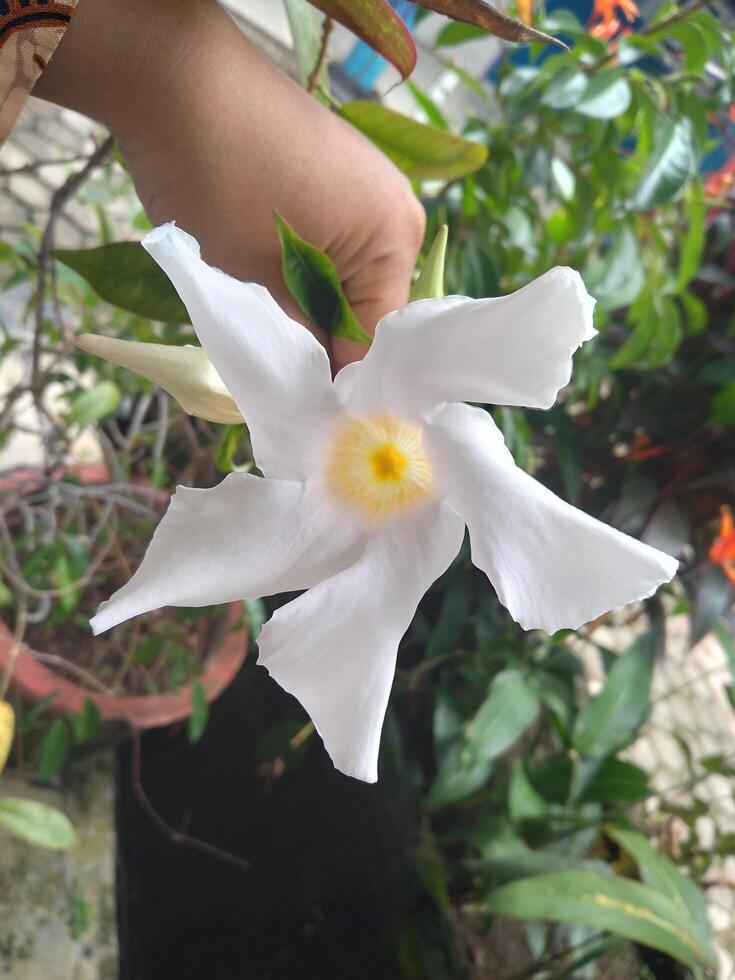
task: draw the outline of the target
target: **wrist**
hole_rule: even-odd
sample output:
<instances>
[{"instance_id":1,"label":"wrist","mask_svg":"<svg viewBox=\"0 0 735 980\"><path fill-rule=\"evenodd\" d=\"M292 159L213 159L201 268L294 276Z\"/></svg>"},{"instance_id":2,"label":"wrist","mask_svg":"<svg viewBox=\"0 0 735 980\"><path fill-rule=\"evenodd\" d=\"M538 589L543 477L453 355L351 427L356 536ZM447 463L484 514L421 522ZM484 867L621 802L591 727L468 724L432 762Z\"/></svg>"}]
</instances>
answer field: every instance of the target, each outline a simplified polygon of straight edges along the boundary
<instances>
[{"instance_id":1,"label":"wrist","mask_svg":"<svg viewBox=\"0 0 735 980\"><path fill-rule=\"evenodd\" d=\"M77 10L53 57L38 82L34 94L97 120L119 137L156 125L156 117L175 110L177 105L189 102L193 82L192 69L201 59L201 47L207 47L212 25L219 26L220 16L229 21L215 0L129 0L112 4L107 0L80 0Z\"/></svg>"}]
</instances>

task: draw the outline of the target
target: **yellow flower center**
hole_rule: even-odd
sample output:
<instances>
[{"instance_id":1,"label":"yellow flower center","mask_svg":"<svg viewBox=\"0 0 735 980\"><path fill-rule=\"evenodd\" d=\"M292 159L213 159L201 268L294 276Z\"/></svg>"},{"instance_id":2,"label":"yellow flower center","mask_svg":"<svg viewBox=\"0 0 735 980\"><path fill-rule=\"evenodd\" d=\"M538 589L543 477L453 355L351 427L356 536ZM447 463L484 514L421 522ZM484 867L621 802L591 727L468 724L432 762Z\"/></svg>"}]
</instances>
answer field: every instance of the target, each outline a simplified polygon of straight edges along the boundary
<instances>
[{"instance_id":1,"label":"yellow flower center","mask_svg":"<svg viewBox=\"0 0 735 980\"><path fill-rule=\"evenodd\" d=\"M334 493L351 506L371 517L382 516L415 503L430 493L432 481L431 467L423 449L420 429L404 421L388 416L351 420L339 431L332 444L326 472L328 484Z\"/></svg>"}]
</instances>

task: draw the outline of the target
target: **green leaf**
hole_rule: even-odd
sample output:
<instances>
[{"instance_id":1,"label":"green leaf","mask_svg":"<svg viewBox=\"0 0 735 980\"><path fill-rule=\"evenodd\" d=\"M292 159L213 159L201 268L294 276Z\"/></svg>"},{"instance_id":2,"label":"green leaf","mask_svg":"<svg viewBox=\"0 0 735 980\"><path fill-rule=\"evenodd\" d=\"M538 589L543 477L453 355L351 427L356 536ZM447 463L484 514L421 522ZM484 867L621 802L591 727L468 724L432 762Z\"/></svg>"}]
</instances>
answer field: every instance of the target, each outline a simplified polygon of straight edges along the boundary
<instances>
[{"instance_id":1,"label":"green leaf","mask_svg":"<svg viewBox=\"0 0 735 980\"><path fill-rule=\"evenodd\" d=\"M331 260L320 250L301 239L281 216L273 213L281 245L283 274L286 285L304 313L331 336L370 344L371 339L360 326L345 295L335 267Z\"/></svg>"},{"instance_id":2,"label":"green leaf","mask_svg":"<svg viewBox=\"0 0 735 980\"><path fill-rule=\"evenodd\" d=\"M573 199L575 194L576 180L573 172L562 158L558 157L553 157L551 164L551 176L561 196L564 200L569 201Z\"/></svg>"},{"instance_id":3,"label":"green leaf","mask_svg":"<svg viewBox=\"0 0 735 980\"><path fill-rule=\"evenodd\" d=\"M444 223L439 229L425 260L419 275L411 287L410 301L425 299L441 298L445 295L444 288L444 270L448 237L448 228Z\"/></svg>"},{"instance_id":4,"label":"green leaf","mask_svg":"<svg viewBox=\"0 0 735 980\"><path fill-rule=\"evenodd\" d=\"M578 714L573 733L573 745L582 756L597 758L608 755L629 744L634 738L647 713L653 661L653 635L649 633L639 639L613 663L602 691L586 703Z\"/></svg>"},{"instance_id":5,"label":"green leaf","mask_svg":"<svg viewBox=\"0 0 735 980\"><path fill-rule=\"evenodd\" d=\"M575 66L568 66L556 74L545 86L541 100L541 104L553 109L570 109L576 107L585 94L589 84L589 76Z\"/></svg>"},{"instance_id":6,"label":"green leaf","mask_svg":"<svg viewBox=\"0 0 735 980\"><path fill-rule=\"evenodd\" d=\"M91 698L86 697L81 712L71 717L74 739L75 743L84 743L89 741L98 735L102 728L102 723L100 713L95 703Z\"/></svg>"},{"instance_id":7,"label":"green leaf","mask_svg":"<svg viewBox=\"0 0 735 980\"><path fill-rule=\"evenodd\" d=\"M690 919L684 916L670 899L647 885L593 871L562 871L525 878L503 885L488 896L482 907L493 914L535 920L578 923L611 932L661 951L690 966L715 964L713 952Z\"/></svg>"},{"instance_id":8,"label":"green leaf","mask_svg":"<svg viewBox=\"0 0 735 980\"><path fill-rule=\"evenodd\" d=\"M539 697L535 689L531 687L520 672L510 669L497 674L491 683L488 696L470 723L468 734L468 742L485 758L495 758L515 742L536 717L540 704Z\"/></svg>"},{"instance_id":9,"label":"green leaf","mask_svg":"<svg viewBox=\"0 0 735 980\"><path fill-rule=\"evenodd\" d=\"M41 744L39 753L38 772L39 781L46 782L64 766L68 758L69 753L70 737L69 729L65 721L56 718L51 724Z\"/></svg>"},{"instance_id":10,"label":"green leaf","mask_svg":"<svg viewBox=\"0 0 735 980\"><path fill-rule=\"evenodd\" d=\"M426 799L429 809L437 809L465 798L478 790L485 784L493 769L493 758L479 755L475 747L461 740L450 747L444 757Z\"/></svg>"},{"instance_id":11,"label":"green leaf","mask_svg":"<svg viewBox=\"0 0 735 980\"><path fill-rule=\"evenodd\" d=\"M410 32L403 21L386 0L309 0L313 5L342 24L350 31L358 36L393 65L405 80L412 72L416 62L416 49Z\"/></svg>"},{"instance_id":12,"label":"green leaf","mask_svg":"<svg viewBox=\"0 0 735 980\"><path fill-rule=\"evenodd\" d=\"M434 43L435 48L457 45L465 42L487 37L487 32L482 28L471 24L458 21L447 23L438 34Z\"/></svg>"},{"instance_id":13,"label":"green leaf","mask_svg":"<svg viewBox=\"0 0 735 980\"><path fill-rule=\"evenodd\" d=\"M644 211L658 206L672 199L697 172L697 157L692 124L688 118L666 122L657 135L651 158L632 199L632 205L635 210Z\"/></svg>"},{"instance_id":14,"label":"green leaf","mask_svg":"<svg viewBox=\"0 0 735 980\"><path fill-rule=\"evenodd\" d=\"M409 81L405 84L419 107L425 114L429 123L437 128L448 131L450 127L446 119L438 107L429 96L413 83Z\"/></svg>"},{"instance_id":15,"label":"green leaf","mask_svg":"<svg viewBox=\"0 0 735 980\"><path fill-rule=\"evenodd\" d=\"M108 380L104 380L87 390L80 392L72 399L67 418L68 423L72 424L87 425L97 421L114 412L118 405L121 397L120 390L114 382Z\"/></svg>"},{"instance_id":16,"label":"green leaf","mask_svg":"<svg viewBox=\"0 0 735 980\"><path fill-rule=\"evenodd\" d=\"M632 96L630 86L621 72L616 69L612 69L592 77L585 90L583 98L575 106L576 111L587 116L600 119L612 119L626 111L630 104Z\"/></svg>"},{"instance_id":17,"label":"green leaf","mask_svg":"<svg viewBox=\"0 0 735 980\"><path fill-rule=\"evenodd\" d=\"M305 0L283 0L293 43L293 48L300 84L306 88L310 77L318 62L321 46L322 28L312 6ZM326 61L319 74L318 82L320 90L329 92L329 84Z\"/></svg>"},{"instance_id":18,"label":"green leaf","mask_svg":"<svg viewBox=\"0 0 735 980\"><path fill-rule=\"evenodd\" d=\"M144 317L171 323L189 323L190 319L185 307L167 276L139 242L117 242L89 249L77 250L56 250L52 253L58 260L76 272L89 283L101 298L114 305Z\"/></svg>"},{"instance_id":19,"label":"green leaf","mask_svg":"<svg viewBox=\"0 0 735 980\"><path fill-rule=\"evenodd\" d=\"M215 452L215 464L218 470L225 473L238 472L249 472L252 468L252 462L239 464L234 460L240 446L241 437L245 431L243 424L225 426L222 436Z\"/></svg>"},{"instance_id":20,"label":"green leaf","mask_svg":"<svg viewBox=\"0 0 735 980\"><path fill-rule=\"evenodd\" d=\"M464 176L477 170L486 162L488 151L484 145L418 122L378 103L362 101L353 101L345 104L340 110L340 114L374 143L410 178L416 180L432 179L451 180Z\"/></svg>"},{"instance_id":21,"label":"green leaf","mask_svg":"<svg viewBox=\"0 0 735 980\"><path fill-rule=\"evenodd\" d=\"M709 415L712 422L725 424L731 426L735 426L735 380L728 385L724 387L711 398L709 409Z\"/></svg>"},{"instance_id":22,"label":"green leaf","mask_svg":"<svg viewBox=\"0 0 735 980\"><path fill-rule=\"evenodd\" d=\"M189 742L195 745L202 737L206 728L209 716L209 707L204 689L202 685L199 681L195 681L192 686L192 712L188 719L187 730Z\"/></svg>"},{"instance_id":23,"label":"green leaf","mask_svg":"<svg viewBox=\"0 0 735 980\"><path fill-rule=\"evenodd\" d=\"M34 844L52 849L67 849L75 845L77 841L73 826L66 816L55 808L34 800L11 797L0 798L0 824L16 835Z\"/></svg>"},{"instance_id":24,"label":"green leaf","mask_svg":"<svg viewBox=\"0 0 735 980\"><path fill-rule=\"evenodd\" d=\"M628 804L637 802L645 798L650 792L648 777L646 773L638 767L611 756L606 758L597 773L589 783L581 798L581 802L594 802Z\"/></svg>"},{"instance_id":25,"label":"green leaf","mask_svg":"<svg viewBox=\"0 0 735 980\"><path fill-rule=\"evenodd\" d=\"M612 235L612 244L602 259L590 266L584 273L584 278L587 288L604 310L611 311L630 305L640 293L645 283L645 274L641 261L636 238L629 226L624 226Z\"/></svg>"},{"instance_id":26,"label":"green leaf","mask_svg":"<svg viewBox=\"0 0 735 980\"><path fill-rule=\"evenodd\" d=\"M68 556L62 552L58 554L54 563L53 574L54 586L59 589L69 589L57 597L57 601L64 613L68 615L78 603L82 592L77 588L69 588L78 578L73 571Z\"/></svg>"},{"instance_id":27,"label":"green leaf","mask_svg":"<svg viewBox=\"0 0 735 980\"><path fill-rule=\"evenodd\" d=\"M711 941L706 901L702 890L667 857L656 850L642 834L610 825L605 827L605 833L629 854L636 863L644 883L668 896L677 907L684 917L691 917L698 926L703 943L708 945Z\"/></svg>"},{"instance_id":28,"label":"green leaf","mask_svg":"<svg viewBox=\"0 0 735 980\"><path fill-rule=\"evenodd\" d=\"M521 758L514 760L512 769L508 793L508 809L509 815L514 821L544 817L548 811L547 803L530 782L525 772Z\"/></svg>"}]
</instances>

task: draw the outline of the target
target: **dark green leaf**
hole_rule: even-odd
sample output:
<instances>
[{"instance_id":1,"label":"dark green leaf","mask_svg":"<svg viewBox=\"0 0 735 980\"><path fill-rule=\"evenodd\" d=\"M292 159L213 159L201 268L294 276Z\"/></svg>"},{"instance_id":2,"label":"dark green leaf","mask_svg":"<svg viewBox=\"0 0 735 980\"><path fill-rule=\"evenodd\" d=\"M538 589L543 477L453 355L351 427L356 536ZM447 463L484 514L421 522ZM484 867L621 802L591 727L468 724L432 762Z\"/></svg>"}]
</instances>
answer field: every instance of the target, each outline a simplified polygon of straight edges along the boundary
<instances>
[{"instance_id":1,"label":"dark green leaf","mask_svg":"<svg viewBox=\"0 0 735 980\"><path fill-rule=\"evenodd\" d=\"M481 757L494 759L515 742L536 717L539 709L539 696L518 671L510 669L498 674L491 683L488 696L471 721L468 733L468 740Z\"/></svg>"},{"instance_id":2,"label":"dark green leaf","mask_svg":"<svg viewBox=\"0 0 735 980\"><path fill-rule=\"evenodd\" d=\"M45 783L64 766L68 758L70 742L70 733L66 722L61 719L55 719L51 724L41 744L39 755L38 770L38 779Z\"/></svg>"},{"instance_id":3,"label":"dark green leaf","mask_svg":"<svg viewBox=\"0 0 735 980\"><path fill-rule=\"evenodd\" d=\"M187 730L189 742L193 744L197 743L203 735L206 728L209 715L209 707L204 689L202 685L199 681L194 681L192 685L192 711L188 721Z\"/></svg>"},{"instance_id":4,"label":"dark green leaf","mask_svg":"<svg viewBox=\"0 0 735 980\"><path fill-rule=\"evenodd\" d=\"M86 697L80 714L72 716L71 720L75 743L82 743L88 742L100 733L102 726L101 716L96 704L91 698Z\"/></svg>"},{"instance_id":5,"label":"dark green leaf","mask_svg":"<svg viewBox=\"0 0 735 980\"><path fill-rule=\"evenodd\" d=\"M451 180L473 172L482 167L488 156L487 146L418 122L378 103L359 101L353 101L345 104L340 111L341 115L370 139L409 177L416 180L430 179Z\"/></svg>"},{"instance_id":6,"label":"dark green leaf","mask_svg":"<svg viewBox=\"0 0 735 980\"><path fill-rule=\"evenodd\" d=\"M55 250L53 254L60 261L82 276L102 298L114 305L142 316L171 323L190 323L188 313L170 281L155 261L138 242L117 242L89 249L77 250Z\"/></svg>"},{"instance_id":7,"label":"dark green leaf","mask_svg":"<svg viewBox=\"0 0 735 980\"><path fill-rule=\"evenodd\" d=\"M508 793L508 813L512 820L522 820L543 817L548 811L547 803L540 794L536 791L526 775L521 759L516 759L513 764Z\"/></svg>"},{"instance_id":8,"label":"dark green leaf","mask_svg":"<svg viewBox=\"0 0 735 980\"><path fill-rule=\"evenodd\" d=\"M653 634L647 634L638 640L614 662L602 691L586 703L579 712L573 734L573 744L582 756L601 757L611 754L634 740L638 730L647 713L653 660Z\"/></svg>"},{"instance_id":9,"label":"dark green leaf","mask_svg":"<svg viewBox=\"0 0 735 980\"><path fill-rule=\"evenodd\" d=\"M493 914L528 919L578 923L608 931L659 950L690 966L704 965L713 966L715 962L712 950L703 940L696 925L679 911L671 900L649 886L625 879L589 871L563 871L521 879L502 886L487 897L484 906Z\"/></svg>"},{"instance_id":10,"label":"dark green leaf","mask_svg":"<svg viewBox=\"0 0 735 980\"><path fill-rule=\"evenodd\" d=\"M671 200L697 172L697 161L692 124L688 118L667 121L658 133L651 158L633 197L632 206L639 211L651 209Z\"/></svg>"},{"instance_id":11,"label":"dark green leaf","mask_svg":"<svg viewBox=\"0 0 735 980\"><path fill-rule=\"evenodd\" d=\"M343 291L335 266L325 253L301 239L280 215L274 214L275 222L281 245L283 274L286 285L304 313L331 336L370 344L370 338L360 326Z\"/></svg>"},{"instance_id":12,"label":"dark green leaf","mask_svg":"<svg viewBox=\"0 0 735 980\"><path fill-rule=\"evenodd\" d=\"M478 790L485 784L493 769L493 758L479 755L474 747L460 740L447 751L426 799L429 809L436 809L465 798Z\"/></svg>"},{"instance_id":13,"label":"dark green leaf","mask_svg":"<svg viewBox=\"0 0 735 980\"><path fill-rule=\"evenodd\" d=\"M627 804L638 802L646 797L650 792L648 777L644 771L629 763L614 757L607 757L581 797L581 802L593 802Z\"/></svg>"},{"instance_id":14,"label":"dark green leaf","mask_svg":"<svg viewBox=\"0 0 735 980\"><path fill-rule=\"evenodd\" d=\"M76 837L73 826L66 816L56 809L38 801L4 796L0 801L0 824L16 835L34 844L51 849L68 849L76 844Z\"/></svg>"},{"instance_id":15,"label":"dark green leaf","mask_svg":"<svg viewBox=\"0 0 735 980\"><path fill-rule=\"evenodd\" d=\"M731 426L735 426L735 380L728 385L724 387L711 398L710 405L710 421L717 423L722 423Z\"/></svg>"}]
</instances>

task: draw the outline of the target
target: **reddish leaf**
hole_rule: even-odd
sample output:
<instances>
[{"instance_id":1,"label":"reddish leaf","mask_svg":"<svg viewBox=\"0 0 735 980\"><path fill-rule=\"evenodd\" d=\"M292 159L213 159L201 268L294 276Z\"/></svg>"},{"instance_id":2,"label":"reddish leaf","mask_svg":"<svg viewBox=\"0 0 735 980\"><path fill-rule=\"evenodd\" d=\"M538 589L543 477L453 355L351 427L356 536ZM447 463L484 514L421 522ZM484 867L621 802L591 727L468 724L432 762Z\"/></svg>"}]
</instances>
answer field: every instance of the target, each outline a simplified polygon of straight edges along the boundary
<instances>
[{"instance_id":1,"label":"reddish leaf","mask_svg":"<svg viewBox=\"0 0 735 980\"><path fill-rule=\"evenodd\" d=\"M566 45L554 37L538 31L519 20L507 16L483 0L416 0L420 5L443 14L453 19L480 27L492 34L505 40L519 42L537 42L552 43L566 49Z\"/></svg>"},{"instance_id":2,"label":"reddish leaf","mask_svg":"<svg viewBox=\"0 0 735 980\"><path fill-rule=\"evenodd\" d=\"M416 51L413 39L406 25L386 0L308 0L311 4L338 21L363 40L396 67L404 79L412 73L416 62Z\"/></svg>"}]
</instances>

